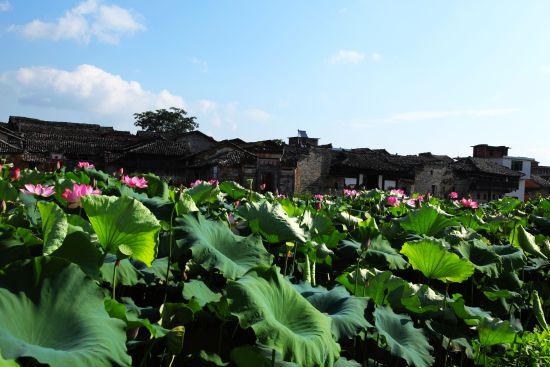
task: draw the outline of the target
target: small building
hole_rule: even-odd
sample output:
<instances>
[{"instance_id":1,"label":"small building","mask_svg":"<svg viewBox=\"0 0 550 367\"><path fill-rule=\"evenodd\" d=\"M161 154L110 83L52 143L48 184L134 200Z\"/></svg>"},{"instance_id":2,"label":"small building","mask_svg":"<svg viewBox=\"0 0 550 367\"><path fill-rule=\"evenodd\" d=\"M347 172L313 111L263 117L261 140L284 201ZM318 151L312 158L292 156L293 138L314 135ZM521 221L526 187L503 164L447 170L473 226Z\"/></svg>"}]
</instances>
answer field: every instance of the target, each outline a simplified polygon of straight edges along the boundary
<instances>
[{"instance_id":1,"label":"small building","mask_svg":"<svg viewBox=\"0 0 550 367\"><path fill-rule=\"evenodd\" d=\"M509 147L499 146L491 146L484 144L473 146L474 157L486 159L490 159L510 169L521 173L518 188L515 190L506 194L506 196L515 197L521 200L525 200L526 186L526 182L531 179L531 168L532 164L535 160L531 158L515 156L509 156L508 153Z\"/></svg>"},{"instance_id":2,"label":"small building","mask_svg":"<svg viewBox=\"0 0 550 367\"><path fill-rule=\"evenodd\" d=\"M472 157L466 158L458 158L450 163L440 162L434 162L425 164L417 170L415 177L415 187L418 192L429 192L434 195L441 197L445 197L451 192L458 192L459 196L469 197L481 202L485 202L503 197L509 193L518 189L521 173L510 169L495 162L491 159Z\"/></svg>"}]
</instances>

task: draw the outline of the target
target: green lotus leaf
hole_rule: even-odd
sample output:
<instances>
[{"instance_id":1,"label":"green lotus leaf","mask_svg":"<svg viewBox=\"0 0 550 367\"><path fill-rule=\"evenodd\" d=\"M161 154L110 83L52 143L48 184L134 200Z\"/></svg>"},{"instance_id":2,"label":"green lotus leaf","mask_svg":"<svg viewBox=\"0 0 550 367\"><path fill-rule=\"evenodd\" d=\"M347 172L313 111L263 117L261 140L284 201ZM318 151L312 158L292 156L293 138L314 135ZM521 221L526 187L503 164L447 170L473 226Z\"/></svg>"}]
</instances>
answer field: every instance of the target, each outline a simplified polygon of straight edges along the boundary
<instances>
[{"instance_id":1,"label":"green lotus leaf","mask_svg":"<svg viewBox=\"0 0 550 367\"><path fill-rule=\"evenodd\" d=\"M57 258L37 258L23 263L13 263L0 277L0 348L5 358L14 359L21 357L32 357L41 363L53 366L127 366L131 364L131 359L126 353L124 323L119 320L111 319L104 308L103 294L94 282L87 277L78 266Z\"/></svg>"},{"instance_id":2,"label":"green lotus leaf","mask_svg":"<svg viewBox=\"0 0 550 367\"><path fill-rule=\"evenodd\" d=\"M122 259L119 264L117 269L116 276L116 284L119 285L129 286L133 286L141 282L139 273L137 270L128 259ZM104 262L100 269L101 276L104 282L112 284L115 263L117 259L114 255L108 253L104 260Z\"/></svg>"},{"instance_id":3,"label":"green lotus leaf","mask_svg":"<svg viewBox=\"0 0 550 367\"><path fill-rule=\"evenodd\" d=\"M533 290L532 296L533 310L537 321L543 330L549 330L549 327L545 318L545 316L543 310L541 301L537 290Z\"/></svg>"},{"instance_id":4,"label":"green lotus leaf","mask_svg":"<svg viewBox=\"0 0 550 367\"><path fill-rule=\"evenodd\" d=\"M9 182L4 180L0 180L0 200L3 201L14 201L17 199L18 195L18 191Z\"/></svg>"},{"instance_id":5,"label":"green lotus leaf","mask_svg":"<svg viewBox=\"0 0 550 367\"><path fill-rule=\"evenodd\" d=\"M548 259L541 251L540 247L536 244L535 237L531 234L525 230L525 229L521 224L517 228L517 241L520 247L526 252L532 255L544 259Z\"/></svg>"},{"instance_id":6,"label":"green lotus leaf","mask_svg":"<svg viewBox=\"0 0 550 367\"><path fill-rule=\"evenodd\" d=\"M449 346L456 350L464 350L464 352L468 358L473 359L474 355L470 337L468 334L468 330L460 327L459 325L440 322L433 320L427 320L426 322L427 330L431 331L434 337L441 340L441 347L447 349Z\"/></svg>"},{"instance_id":7,"label":"green lotus leaf","mask_svg":"<svg viewBox=\"0 0 550 367\"><path fill-rule=\"evenodd\" d=\"M479 341L482 346L490 346L498 344L508 344L513 342L517 333L517 332L511 325L508 321L504 321L496 319L482 319L478 327Z\"/></svg>"},{"instance_id":8,"label":"green lotus leaf","mask_svg":"<svg viewBox=\"0 0 550 367\"><path fill-rule=\"evenodd\" d=\"M230 355L232 359L238 367L273 367L271 366L280 367L300 367L297 363L283 361L280 353L276 352L274 365L272 359L272 350L266 347L245 345L233 349Z\"/></svg>"},{"instance_id":9,"label":"green lotus leaf","mask_svg":"<svg viewBox=\"0 0 550 367\"><path fill-rule=\"evenodd\" d=\"M497 277L500 273L500 269L502 265L502 261L495 251L494 248L487 245L481 240L473 240L475 241L462 242L456 247L456 251L464 258L469 260L474 266L476 270L490 277Z\"/></svg>"},{"instance_id":10,"label":"green lotus leaf","mask_svg":"<svg viewBox=\"0 0 550 367\"><path fill-rule=\"evenodd\" d=\"M370 244L365 254L365 258L368 263L378 268L381 267L386 267L393 270L404 269L406 268L408 264L406 260L392 247L390 243L381 236L377 236Z\"/></svg>"},{"instance_id":11,"label":"green lotus leaf","mask_svg":"<svg viewBox=\"0 0 550 367\"><path fill-rule=\"evenodd\" d=\"M396 356L405 359L407 363L419 367L425 367L432 366L435 360L431 354L432 348L422 330L414 328L412 319L408 316L394 313L390 307L381 307L377 306L374 312L375 325L379 334L383 336L391 353Z\"/></svg>"},{"instance_id":12,"label":"green lotus leaf","mask_svg":"<svg viewBox=\"0 0 550 367\"><path fill-rule=\"evenodd\" d=\"M366 329L370 325L364 317L364 311L367 305L367 298L354 297L349 294L344 287L340 286L335 287L329 291L321 287L309 289L302 284L301 289L295 287L311 304L321 312L329 316L332 320L332 331L337 340L341 338L352 338L357 335L359 331Z\"/></svg>"},{"instance_id":13,"label":"green lotus leaf","mask_svg":"<svg viewBox=\"0 0 550 367\"><path fill-rule=\"evenodd\" d=\"M291 361L303 366L319 366L332 367L339 356L340 347L333 339L331 331L331 319L320 312L295 290L289 282L279 273L277 268L255 268L237 281L228 281L227 292L230 303L231 312L238 317L241 327L245 329L251 327L254 331L258 342L281 353L285 361Z\"/></svg>"},{"instance_id":14,"label":"green lotus leaf","mask_svg":"<svg viewBox=\"0 0 550 367\"><path fill-rule=\"evenodd\" d=\"M206 182L202 182L185 191L186 193L190 195L197 205L205 203L213 203L218 201L218 194L220 194L220 190L218 185L212 185Z\"/></svg>"},{"instance_id":15,"label":"green lotus leaf","mask_svg":"<svg viewBox=\"0 0 550 367\"><path fill-rule=\"evenodd\" d=\"M219 355L214 353L209 353L203 350L201 350L199 354L200 359L204 361L208 362L209 365L222 366L226 366L229 364L223 361Z\"/></svg>"},{"instance_id":16,"label":"green lotus leaf","mask_svg":"<svg viewBox=\"0 0 550 367\"><path fill-rule=\"evenodd\" d=\"M120 197L93 195L89 195L81 197L81 202L85 211L102 247L109 253L116 254L120 251L124 255L137 259L150 266L156 255L158 233L160 229L160 224L153 214L140 202L132 198L124 196Z\"/></svg>"},{"instance_id":17,"label":"green lotus leaf","mask_svg":"<svg viewBox=\"0 0 550 367\"><path fill-rule=\"evenodd\" d=\"M61 247L55 250L52 254L52 256L63 258L80 266L81 269L88 275L93 278L98 278L100 266L103 259L103 255L97 246L90 241L90 236L87 232L79 231L74 231L66 236Z\"/></svg>"},{"instance_id":18,"label":"green lotus leaf","mask_svg":"<svg viewBox=\"0 0 550 367\"><path fill-rule=\"evenodd\" d=\"M363 221L357 224L355 228L352 233L352 237L358 241L365 243L370 239L376 238L380 235L380 231L376 222L375 218L368 218Z\"/></svg>"},{"instance_id":19,"label":"green lotus leaf","mask_svg":"<svg viewBox=\"0 0 550 367\"><path fill-rule=\"evenodd\" d=\"M158 338L165 336L170 331L157 324L153 324L146 318L140 318L139 312L131 305L129 306L118 302L112 299L107 299L104 301L105 309L110 316L121 320L125 322L128 328L134 328L145 327L153 337Z\"/></svg>"},{"instance_id":20,"label":"green lotus leaf","mask_svg":"<svg viewBox=\"0 0 550 367\"><path fill-rule=\"evenodd\" d=\"M219 301L221 297L221 293L215 293L211 291L205 283L199 280L194 279L189 282L183 283L183 297L188 300L191 300L193 297L201 306L201 307L211 302L215 302Z\"/></svg>"},{"instance_id":21,"label":"green lotus leaf","mask_svg":"<svg viewBox=\"0 0 550 367\"><path fill-rule=\"evenodd\" d=\"M310 231L312 232L312 237L315 237L325 235L331 235L335 230L334 224L332 222L331 218L324 214L318 213L313 214Z\"/></svg>"},{"instance_id":22,"label":"green lotus leaf","mask_svg":"<svg viewBox=\"0 0 550 367\"><path fill-rule=\"evenodd\" d=\"M459 228L449 227L445 232L445 237L446 241L453 245L455 245L463 241L481 240L482 236L475 231L469 228L461 227Z\"/></svg>"},{"instance_id":23,"label":"green lotus leaf","mask_svg":"<svg viewBox=\"0 0 550 367\"><path fill-rule=\"evenodd\" d=\"M185 326L176 326L167 333L166 338L166 348L168 353L174 355L178 355L182 352L185 333Z\"/></svg>"},{"instance_id":24,"label":"green lotus leaf","mask_svg":"<svg viewBox=\"0 0 550 367\"><path fill-rule=\"evenodd\" d=\"M492 317L491 313L477 307L466 306L462 295L458 294L453 294L452 300L447 303L449 307L453 310L456 316L464 321L468 325L473 326L478 325L480 320L487 319Z\"/></svg>"},{"instance_id":25,"label":"green lotus leaf","mask_svg":"<svg viewBox=\"0 0 550 367\"><path fill-rule=\"evenodd\" d=\"M0 367L20 367L20 365L14 360L13 359L7 360L3 358L1 350L0 351Z\"/></svg>"},{"instance_id":26,"label":"green lotus leaf","mask_svg":"<svg viewBox=\"0 0 550 367\"><path fill-rule=\"evenodd\" d=\"M366 296L366 288L368 276L368 272L367 269L356 269L359 271L348 269L352 271L347 271L343 273L335 279L338 283L342 284L350 293L356 296Z\"/></svg>"},{"instance_id":27,"label":"green lotus leaf","mask_svg":"<svg viewBox=\"0 0 550 367\"><path fill-rule=\"evenodd\" d=\"M226 278L234 279L243 275L251 268L262 265L271 265L272 256L266 251L261 240L258 236L243 237L236 235L222 222L206 220L201 214L196 215L186 215L176 220L178 224L177 231L178 235L182 232L181 239L177 241L178 245L190 248L195 262L207 270L218 269Z\"/></svg>"},{"instance_id":28,"label":"green lotus leaf","mask_svg":"<svg viewBox=\"0 0 550 367\"><path fill-rule=\"evenodd\" d=\"M169 199L169 189L168 184L156 175L151 173L146 174L141 176L147 180L147 193L149 197L158 197L164 199Z\"/></svg>"},{"instance_id":29,"label":"green lotus leaf","mask_svg":"<svg viewBox=\"0 0 550 367\"><path fill-rule=\"evenodd\" d=\"M38 206L42 220L42 231L44 238L44 249L43 251L44 255L50 255L57 249L62 246L64 240L67 234L68 226L67 218L63 210L56 204L52 202L38 202Z\"/></svg>"},{"instance_id":30,"label":"green lotus leaf","mask_svg":"<svg viewBox=\"0 0 550 367\"><path fill-rule=\"evenodd\" d=\"M442 308L445 297L441 294L435 291L425 284L419 285L415 284L405 283L403 289L403 293L399 297L401 303L408 310L415 313L420 314L428 312L437 312ZM389 296L390 301L391 303L393 297Z\"/></svg>"},{"instance_id":31,"label":"green lotus leaf","mask_svg":"<svg viewBox=\"0 0 550 367\"><path fill-rule=\"evenodd\" d=\"M344 211L341 211L337 213L335 220L346 225L346 226L351 227L355 226L364 221L360 218L352 215L348 212Z\"/></svg>"},{"instance_id":32,"label":"green lotus leaf","mask_svg":"<svg viewBox=\"0 0 550 367\"><path fill-rule=\"evenodd\" d=\"M239 207L239 214L248 221L250 227L253 232L262 234L269 242L274 243L289 241L293 241L306 242L306 238L304 230L300 226L295 218L289 217L279 203L273 204L267 201L263 201L258 203L248 203Z\"/></svg>"},{"instance_id":33,"label":"green lotus leaf","mask_svg":"<svg viewBox=\"0 0 550 367\"><path fill-rule=\"evenodd\" d=\"M375 269L374 274L368 276L368 284L366 287L366 291L365 295L369 297L378 305L383 304L388 294L401 287L408 285L406 281L399 277L395 276L389 271L379 271Z\"/></svg>"},{"instance_id":34,"label":"green lotus leaf","mask_svg":"<svg viewBox=\"0 0 550 367\"><path fill-rule=\"evenodd\" d=\"M233 181L225 181L221 183L220 182L219 187L220 191L224 193L228 196L234 200L239 200L247 196L249 192L248 190L243 187L239 184Z\"/></svg>"},{"instance_id":35,"label":"green lotus leaf","mask_svg":"<svg viewBox=\"0 0 550 367\"><path fill-rule=\"evenodd\" d=\"M176 212L178 216L191 213L191 212L195 212L199 211L199 210L192 198L188 193L184 192L182 192L179 197L175 207Z\"/></svg>"},{"instance_id":36,"label":"green lotus leaf","mask_svg":"<svg viewBox=\"0 0 550 367\"><path fill-rule=\"evenodd\" d=\"M401 251L408 259L414 269L422 272L428 279L437 279L446 282L461 282L469 278L474 273L474 266L469 260L460 258L455 254L447 251L444 241L435 239L426 238L417 241L407 242L403 245Z\"/></svg>"},{"instance_id":37,"label":"green lotus leaf","mask_svg":"<svg viewBox=\"0 0 550 367\"><path fill-rule=\"evenodd\" d=\"M425 206L419 209L410 211L406 218L400 223L402 228L419 235L430 236L436 236L442 232L446 228L457 225L457 222L451 219L447 216L436 209L428 206Z\"/></svg>"},{"instance_id":38,"label":"green lotus leaf","mask_svg":"<svg viewBox=\"0 0 550 367\"><path fill-rule=\"evenodd\" d=\"M358 362L353 360L349 360L344 357L340 357L336 362L334 366L335 367L362 367L362 364L358 363Z\"/></svg>"},{"instance_id":39,"label":"green lotus leaf","mask_svg":"<svg viewBox=\"0 0 550 367\"><path fill-rule=\"evenodd\" d=\"M492 247L495 251L495 252L501 259L503 266L504 272L512 272L523 267L527 263L527 259L523 251L511 245L492 245Z\"/></svg>"}]
</instances>

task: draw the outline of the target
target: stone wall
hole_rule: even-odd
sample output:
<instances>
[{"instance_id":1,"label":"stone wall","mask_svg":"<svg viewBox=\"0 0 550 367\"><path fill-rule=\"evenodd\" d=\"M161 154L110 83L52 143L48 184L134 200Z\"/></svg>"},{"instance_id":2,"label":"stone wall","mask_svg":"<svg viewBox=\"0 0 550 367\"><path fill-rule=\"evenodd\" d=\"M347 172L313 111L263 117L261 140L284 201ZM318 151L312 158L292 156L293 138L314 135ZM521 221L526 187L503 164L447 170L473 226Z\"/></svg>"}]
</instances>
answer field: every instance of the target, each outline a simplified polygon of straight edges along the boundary
<instances>
[{"instance_id":1,"label":"stone wall","mask_svg":"<svg viewBox=\"0 0 550 367\"><path fill-rule=\"evenodd\" d=\"M295 176L295 193L312 193L312 194L328 192L331 187L331 181L329 177L331 158L331 148L326 148L310 147L308 154L301 157L297 164Z\"/></svg>"},{"instance_id":2,"label":"stone wall","mask_svg":"<svg viewBox=\"0 0 550 367\"><path fill-rule=\"evenodd\" d=\"M435 196L442 197L446 196L452 190L454 185L456 191L457 181L453 182L453 176L451 168L446 164L434 164L425 166L416 170L414 184L411 188L411 192L422 193L430 193Z\"/></svg>"}]
</instances>

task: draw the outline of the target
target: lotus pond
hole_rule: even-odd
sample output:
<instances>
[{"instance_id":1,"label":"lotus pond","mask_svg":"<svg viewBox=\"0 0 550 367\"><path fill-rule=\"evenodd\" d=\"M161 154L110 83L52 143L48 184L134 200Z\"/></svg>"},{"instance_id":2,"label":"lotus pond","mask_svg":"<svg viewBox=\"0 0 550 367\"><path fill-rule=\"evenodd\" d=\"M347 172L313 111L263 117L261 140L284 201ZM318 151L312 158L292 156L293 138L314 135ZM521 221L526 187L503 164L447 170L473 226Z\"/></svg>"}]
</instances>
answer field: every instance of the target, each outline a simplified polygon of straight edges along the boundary
<instances>
[{"instance_id":1,"label":"lotus pond","mask_svg":"<svg viewBox=\"0 0 550 367\"><path fill-rule=\"evenodd\" d=\"M15 170L11 164L2 164L0 176L0 366L236 366L240 367L301 366L543 366L550 365L550 339L546 319L549 308L550 200L542 198L527 202L506 198L476 207L469 200L405 197L400 192L346 191L344 195L289 198L255 192L232 182L195 182L192 188L172 187L151 173L132 177L108 174L84 164L74 170Z\"/></svg>"}]
</instances>

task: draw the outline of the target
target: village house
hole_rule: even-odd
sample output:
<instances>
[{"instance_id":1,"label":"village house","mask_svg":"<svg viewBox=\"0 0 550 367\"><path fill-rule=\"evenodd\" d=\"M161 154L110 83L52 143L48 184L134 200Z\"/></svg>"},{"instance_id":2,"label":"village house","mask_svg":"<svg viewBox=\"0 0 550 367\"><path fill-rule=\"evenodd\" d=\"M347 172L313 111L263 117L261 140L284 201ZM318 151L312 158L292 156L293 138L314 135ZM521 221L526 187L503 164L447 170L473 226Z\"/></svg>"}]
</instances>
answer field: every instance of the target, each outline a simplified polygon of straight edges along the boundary
<instances>
[{"instance_id":1,"label":"village house","mask_svg":"<svg viewBox=\"0 0 550 367\"><path fill-rule=\"evenodd\" d=\"M80 161L88 161L109 173L124 167L126 172L152 172L175 183L188 184L197 179L233 180L247 187L251 183L256 191L265 185L265 190L288 195L299 193L339 193L346 187L387 190L400 187L408 193L428 193L442 197L453 191L480 201L486 201L507 195L521 198L548 195L550 188L550 167L539 166L534 159L508 156L508 146L475 145L473 157L453 159L447 156L422 153L415 155L403 155L391 154L385 150L364 148L351 149L333 148L331 144L319 145L319 139L309 137L305 131L298 130L298 136L288 138L288 143L276 139L251 142L235 139L218 141L199 131L176 134L139 131L135 134L95 124L45 121L23 117L11 116L7 123L0 123L0 157L8 158L21 167L48 169L55 167L58 161L71 169Z\"/></svg>"}]
</instances>

